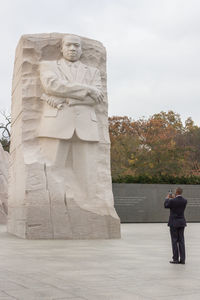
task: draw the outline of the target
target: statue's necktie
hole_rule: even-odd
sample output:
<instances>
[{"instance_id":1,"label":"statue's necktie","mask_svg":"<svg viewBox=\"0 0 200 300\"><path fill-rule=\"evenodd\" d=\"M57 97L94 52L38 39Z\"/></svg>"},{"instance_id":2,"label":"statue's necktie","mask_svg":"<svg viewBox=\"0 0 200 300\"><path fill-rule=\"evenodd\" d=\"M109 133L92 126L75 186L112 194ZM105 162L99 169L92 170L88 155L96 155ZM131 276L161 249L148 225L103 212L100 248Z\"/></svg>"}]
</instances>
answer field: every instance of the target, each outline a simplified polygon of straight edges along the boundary
<instances>
[{"instance_id":1,"label":"statue's necktie","mask_svg":"<svg viewBox=\"0 0 200 300\"><path fill-rule=\"evenodd\" d=\"M76 78L77 70L77 65L75 63L71 63L70 66L70 72L74 80Z\"/></svg>"}]
</instances>

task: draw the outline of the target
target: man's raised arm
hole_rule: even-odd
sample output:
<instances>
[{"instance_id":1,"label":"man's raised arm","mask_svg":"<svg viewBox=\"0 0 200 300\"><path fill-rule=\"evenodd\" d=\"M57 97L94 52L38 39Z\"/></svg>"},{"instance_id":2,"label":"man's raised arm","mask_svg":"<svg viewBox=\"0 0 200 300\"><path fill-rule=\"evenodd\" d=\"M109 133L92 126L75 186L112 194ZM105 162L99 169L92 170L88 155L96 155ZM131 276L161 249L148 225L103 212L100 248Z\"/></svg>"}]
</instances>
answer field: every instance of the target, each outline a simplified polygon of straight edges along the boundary
<instances>
[{"instance_id":1,"label":"man's raised arm","mask_svg":"<svg viewBox=\"0 0 200 300\"><path fill-rule=\"evenodd\" d=\"M171 208L172 206L172 202L173 198L170 198L168 196L165 200L164 205L165 208Z\"/></svg>"}]
</instances>

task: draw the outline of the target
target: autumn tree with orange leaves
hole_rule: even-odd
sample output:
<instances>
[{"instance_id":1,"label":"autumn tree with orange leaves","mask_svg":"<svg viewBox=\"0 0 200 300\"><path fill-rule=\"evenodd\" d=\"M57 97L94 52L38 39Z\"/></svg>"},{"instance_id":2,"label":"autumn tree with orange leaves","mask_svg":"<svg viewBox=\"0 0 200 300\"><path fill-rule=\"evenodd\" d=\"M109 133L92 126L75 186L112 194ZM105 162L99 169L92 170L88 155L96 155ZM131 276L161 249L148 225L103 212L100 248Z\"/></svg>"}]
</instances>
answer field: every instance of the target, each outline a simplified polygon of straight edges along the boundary
<instances>
[{"instance_id":1,"label":"autumn tree with orange leaves","mask_svg":"<svg viewBox=\"0 0 200 300\"><path fill-rule=\"evenodd\" d=\"M124 117L113 117L109 118L109 124L111 143L111 166L113 179L119 176L131 175L136 176L144 174L150 176L172 175L174 176L189 175L193 174L200 175L200 128L194 125L193 121L189 118L185 121L185 126L183 125L179 114L170 111L168 112L161 112L152 116L147 119L143 118L136 121L126 116Z\"/></svg>"}]
</instances>

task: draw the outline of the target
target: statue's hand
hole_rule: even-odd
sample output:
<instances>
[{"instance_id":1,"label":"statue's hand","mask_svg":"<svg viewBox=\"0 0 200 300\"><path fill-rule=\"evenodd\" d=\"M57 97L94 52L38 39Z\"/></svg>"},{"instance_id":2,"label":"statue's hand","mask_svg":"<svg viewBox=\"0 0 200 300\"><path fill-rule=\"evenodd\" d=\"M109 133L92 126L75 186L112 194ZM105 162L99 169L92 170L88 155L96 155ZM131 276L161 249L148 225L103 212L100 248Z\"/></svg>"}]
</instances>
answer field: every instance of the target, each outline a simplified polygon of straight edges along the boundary
<instances>
[{"instance_id":1,"label":"statue's hand","mask_svg":"<svg viewBox=\"0 0 200 300\"><path fill-rule=\"evenodd\" d=\"M65 99L61 100L62 99L57 99L50 97L47 101L48 104L54 108L61 109L63 108L63 104L65 103Z\"/></svg>"},{"instance_id":2,"label":"statue's hand","mask_svg":"<svg viewBox=\"0 0 200 300\"><path fill-rule=\"evenodd\" d=\"M102 103L104 98L104 96L103 92L95 88L90 88L88 93L91 98L97 103Z\"/></svg>"}]
</instances>

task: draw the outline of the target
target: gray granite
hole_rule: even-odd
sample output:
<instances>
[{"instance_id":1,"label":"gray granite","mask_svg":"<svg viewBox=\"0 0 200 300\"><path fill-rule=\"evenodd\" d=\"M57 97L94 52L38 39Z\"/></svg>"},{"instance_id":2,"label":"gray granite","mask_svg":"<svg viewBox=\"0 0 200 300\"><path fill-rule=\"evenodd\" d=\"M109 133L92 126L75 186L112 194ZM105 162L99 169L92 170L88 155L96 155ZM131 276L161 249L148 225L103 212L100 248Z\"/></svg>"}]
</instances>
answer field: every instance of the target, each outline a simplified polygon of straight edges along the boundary
<instances>
[{"instance_id":1,"label":"gray granite","mask_svg":"<svg viewBox=\"0 0 200 300\"><path fill-rule=\"evenodd\" d=\"M113 183L113 191L115 203L115 207L118 214L120 218L122 223L141 222L166 222L168 218L169 212L163 205L165 197L170 189L175 190L179 185L183 190L183 196L188 200L188 204L185 213L187 221L192 222L200 222L200 185L190 185L156 184L119 184Z\"/></svg>"}]
</instances>

